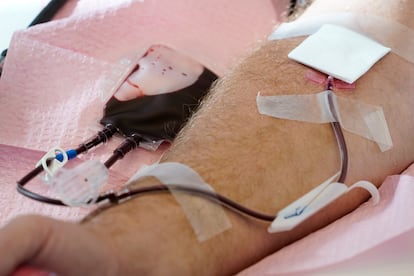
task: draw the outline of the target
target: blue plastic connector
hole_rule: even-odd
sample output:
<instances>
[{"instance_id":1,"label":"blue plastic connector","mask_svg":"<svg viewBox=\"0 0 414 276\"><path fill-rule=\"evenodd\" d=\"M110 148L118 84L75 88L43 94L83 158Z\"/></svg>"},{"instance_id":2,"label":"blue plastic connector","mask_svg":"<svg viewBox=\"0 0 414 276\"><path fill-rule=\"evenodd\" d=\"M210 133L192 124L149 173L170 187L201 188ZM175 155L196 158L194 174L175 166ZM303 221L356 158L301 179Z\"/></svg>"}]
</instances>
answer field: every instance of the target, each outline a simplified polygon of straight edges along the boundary
<instances>
[{"instance_id":1,"label":"blue plastic connector","mask_svg":"<svg viewBox=\"0 0 414 276\"><path fill-rule=\"evenodd\" d=\"M68 160L70 160L76 157L77 155L77 151L75 149L71 149L67 151L66 150L67 157L68 155ZM57 154L55 158L56 159L61 162L63 161L63 155L61 154Z\"/></svg>"}]
</instances>

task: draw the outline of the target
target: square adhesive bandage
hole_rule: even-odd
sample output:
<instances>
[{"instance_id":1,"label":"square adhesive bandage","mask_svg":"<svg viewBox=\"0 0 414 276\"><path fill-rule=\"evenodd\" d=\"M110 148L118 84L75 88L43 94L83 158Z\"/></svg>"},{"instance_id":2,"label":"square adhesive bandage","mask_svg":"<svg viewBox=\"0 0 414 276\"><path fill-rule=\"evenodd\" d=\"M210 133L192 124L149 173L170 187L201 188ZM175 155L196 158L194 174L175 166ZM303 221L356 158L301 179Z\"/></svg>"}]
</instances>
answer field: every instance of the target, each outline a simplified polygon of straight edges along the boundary
<instances>
[{"instance_id":1,"label":"square adhesive bandage","mask_svg":"<svg viewBox=\"0 0 414 276\"><path fill-rule=\"evenodd\" d=\"M348 83L353 83L366 72L379 60L388 53L391 49L386 47L375 41L365 36L340 26L325 24L317 32L306 39L297 47L288 54L289 58Z\"/></svg>"}]
</instances>

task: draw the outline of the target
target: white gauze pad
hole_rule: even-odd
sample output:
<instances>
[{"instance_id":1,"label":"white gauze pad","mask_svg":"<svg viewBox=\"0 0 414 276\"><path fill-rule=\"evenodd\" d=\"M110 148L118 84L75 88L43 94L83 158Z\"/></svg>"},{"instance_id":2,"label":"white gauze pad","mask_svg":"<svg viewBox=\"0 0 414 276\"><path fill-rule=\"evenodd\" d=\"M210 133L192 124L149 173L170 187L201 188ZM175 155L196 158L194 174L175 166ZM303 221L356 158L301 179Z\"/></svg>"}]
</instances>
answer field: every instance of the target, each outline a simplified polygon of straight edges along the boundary
<instances>
[{"instance_id":1,"label":"white gauze pad","mask_svg":"<svg viewBox=\"0 0 414 276\"><path fill-rule=\"evenodd\" d=\"M334 105L339 117L340 126L348 131L373 141L377 143L381 151L386 151L392 148L393 144L382 107L366 104L362 102L337 96L331 91L327 90L316 94L298 95L262 96L258 94L256 100L259 113L265 115L277 118L293 120L314 123L327 123L336 121L330 112L327 100L328 93L331 93L334 100Z\"/></svg>"},{"instance_id":2,"label":"white gauze pad","mask_svg":"<svg viewBox=\"0 0 414 276\"><path fill-rule=\"evenodd\" d=\"M321 14L316 17L306 18L301 18L295 21L288 23L284 23L278 26L268 38L270 40L276 40L309 35L313 34L319 30L324 24L333 24L342 26L353 30L359 33L366 35L375 40L391 48L394 53L414 64L414 51L411 50L414 48L414 31L406 26L394 21L391 21L384 18L363 14L351 13L329 13L327 14Z\"/></svg>"},{"instance_id":3,"label":"white gauze pad","mask_svg":"<svg viewBox=\"0 0 414 276\"><path fill-rule=\"evenodd\" d=\"M184 164L172 162L162 163L142 167L126 184L126 185L146 177L155 177L169 188L170 192L181 206L191 225L197 237L200 242L205 241L223 232L231 227L231 223L224 211L221 205L211 202L201 197L189 195L189 194L178 190L176 187L186 187L205 191L211 193L215 193L212 187L206 183L194 170Z\"/></svg>"},{"instance_id":4,"label":"white gauze pad","mask_svg":"<svg viewBox=\"0 0 414 276\"><path fill-rule=\"evenodd\" d=\"M390 48L385 47L369 38L355 32L339 26L331 25L323 25L317 32L306 39L297 47L288 54L289 58L311 67L317 70L332 76L348 83L353 83L364 74L380 59L390 51Z\"/></svg>"}]
</instances>

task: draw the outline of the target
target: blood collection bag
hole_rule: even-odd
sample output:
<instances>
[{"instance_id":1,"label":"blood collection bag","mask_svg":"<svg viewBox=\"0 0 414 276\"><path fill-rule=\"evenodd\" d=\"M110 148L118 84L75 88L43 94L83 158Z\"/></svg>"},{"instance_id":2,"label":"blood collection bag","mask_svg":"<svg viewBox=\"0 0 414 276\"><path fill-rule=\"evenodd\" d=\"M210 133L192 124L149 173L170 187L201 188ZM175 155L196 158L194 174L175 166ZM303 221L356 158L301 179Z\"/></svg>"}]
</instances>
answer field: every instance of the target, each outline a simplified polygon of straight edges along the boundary
<instances>
[{"instance_id":1,"label":"blood collection bag","mask_svg":"<svg viewBox=\"0 0 414 276\"><path fill-rule=\"evenodd\" d=\"M151 47L138 62L137 66L117 90L107 103L100 123L104 125L112 124L122 135L129 136L136 134L148 141L172 140L198 106L212 84L218 78L215 74L196 61L168 47L157 45Z\"/></svg>"},{"instance_id":2,"label":"blood collection bag","mask_svg":"<svg viewBox=\"0 0 414 276\"><path fill-rule=\"evenodd\" d=\"M58 148L52 149L33 170L18 181L18 191L28 197L42 202L59 205L81 206L95 203L98 199L101 189L107 180L109 168L116 162L132 150L138 147L146 147L153 150L162 142L173 140L177 134L200 103L209 90L212 84L218 78L215 74L196 61L168 47L157 45L151 47L139 60L136 67L115 92L105 105L104 114L100 122L105 127L91 138L81 144L75 149L65 150ZM124 141L114 150L112 155L103 163L91 160L82 163L71 169L61 168L68 160L73 159L80 154L85 153L90 149L108 141L116 132L125 136ZM59 199L45 197L24 188L25 185L42 171L46 171L45 180L51 191L57 195ZM73 182L79 184L74 186Z\"/></svg>"}]
</instances>

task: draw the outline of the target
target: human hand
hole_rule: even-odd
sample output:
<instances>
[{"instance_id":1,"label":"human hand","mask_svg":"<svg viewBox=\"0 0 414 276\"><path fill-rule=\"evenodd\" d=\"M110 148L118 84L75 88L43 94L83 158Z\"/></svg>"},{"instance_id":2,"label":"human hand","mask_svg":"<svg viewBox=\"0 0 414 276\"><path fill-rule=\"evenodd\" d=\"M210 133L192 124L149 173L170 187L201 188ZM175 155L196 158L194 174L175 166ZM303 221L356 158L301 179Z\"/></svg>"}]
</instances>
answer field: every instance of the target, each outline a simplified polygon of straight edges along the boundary
<instances>
[{"instance_id":1,"label":"human hand","mask_svg":"<svg viewBox=\"0 0 414 276\"><path fill-rule=\"evenodd\" d=\"M55 275L55 274L29 266L23 266L21 267L20 267L16 270L13 272L12 276L50 276Z\"/></svg>"},{"instance_id":2,"label":"human hand","mask_svg":"<svg viewBox=\"0 0 414 276\"><path fill-rule=\"evenodd\" d=\"M118 261L110 246L105 240L102 234L96 231L82 225L59 221L49 218L38 216L25 216L13 220L0 231L0 251L2 255L0 259L0 275L49 275L53 272L59 275L112 275L116 274ZM33 270L31 267L38 268ZM30 267L21 267L29 265Z\"/></svg>"}]
</instances>

